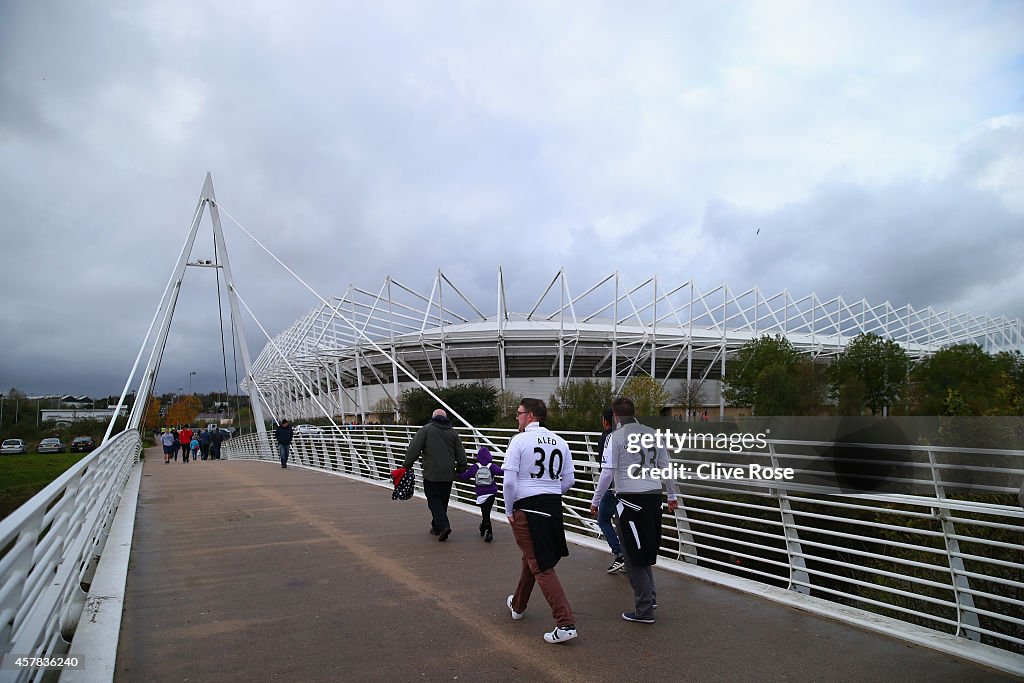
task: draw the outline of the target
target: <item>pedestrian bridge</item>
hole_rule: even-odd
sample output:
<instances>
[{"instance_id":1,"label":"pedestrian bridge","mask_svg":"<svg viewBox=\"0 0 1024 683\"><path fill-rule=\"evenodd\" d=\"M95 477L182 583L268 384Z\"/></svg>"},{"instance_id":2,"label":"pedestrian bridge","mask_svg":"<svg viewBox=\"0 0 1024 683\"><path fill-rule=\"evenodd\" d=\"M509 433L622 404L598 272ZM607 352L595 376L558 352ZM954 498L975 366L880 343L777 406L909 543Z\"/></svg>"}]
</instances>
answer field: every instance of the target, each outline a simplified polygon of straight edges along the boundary
<instances>
[{"instance_id":1,"label":"pedestrian bridge","mask_svg":"<svg viewBox=\"0 0 1024 683\"><path fill-rule=\"evenodd\" d=\"M541 595L535 592L524 620L512 622L504 605L519 572L519 554L506 525L496 523L494 543L481 542L469 488L458 485L451 514L455 533L443 544L430 535L424 500L392 501L386 475L400 459L413 430L407 427L370 425L297 437L289 469L277 466L271 443L252 435L228 441L225 460L166 464L154 450L140 463L141 441L135 431L117 435L0 524L0 641L6 661L0 680L42 680L41 669L11 666L9 655L50 654L79 658L79 668L63 670L61 680L600 680L682 676L694 679L1009 680L1022 675L1022 510L1009 502L1017 493L985 473L1020 478L1022 452L920 447L901 477L932 484L932 494L810 491L809 484L684 480L680 510L664 516L664 541L657 571L659 608L655 626L626 623L618 615L632 605L626 577L604 573L610 555L586 512L594 479L594 434L566 434L578 457L578 485L565 499L571 553L557 567L577 616L580 638L563 646L547 645L540 635L554 623ZM772 440L760 457L779 467L813 463L809 445ZM512 430L478 430L464 435L468 451L486 445L501 455ZM957 495L965 470L995 503ZM676 463L694 463L706 454L687 452ZM878 451L878 462L893 455L892 444Z\"/></svg>"}]
</instances>

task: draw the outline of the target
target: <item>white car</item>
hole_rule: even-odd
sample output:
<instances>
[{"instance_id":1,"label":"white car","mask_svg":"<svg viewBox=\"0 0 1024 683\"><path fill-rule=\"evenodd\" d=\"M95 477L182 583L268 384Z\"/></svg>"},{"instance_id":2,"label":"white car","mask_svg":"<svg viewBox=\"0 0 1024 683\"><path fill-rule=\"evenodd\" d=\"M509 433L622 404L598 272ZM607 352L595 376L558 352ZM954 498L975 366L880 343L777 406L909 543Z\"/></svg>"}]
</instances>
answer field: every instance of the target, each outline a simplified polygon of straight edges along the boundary
<instances>
[{"instance_id":1,"label":"white car","mask_svg":"<svg viewBox=\"0 0 1024 683\"><path fill-rule=\"evenodd\" d=\"M27 445L25 441L21 439L8 439L3 441L0 447L0 454L6 455L15 454L23 454L27 453Z\"/></svg>"},{"instance_id":2,"label":"white car","mask_svg":"<svg viewBox=\"0 0 1024 683\"><path fill-rule=\"evenodd\" d=\"M37 453L63 453L65 450L65 445L61 442L59 438L46 438L41 441L37 447Z\"/></svg>"},{"instance_id":3,"label":"white car","mask_svg":"<svg viewBox=\"0 0 1024 683\"><path fill-rule=\"evenodd\" d=\"M299 435L316 435L321 434L322 430L318 427L314 425L306 424L301 424L294 427L294 432Z\"/></svg>"}]
</instances>

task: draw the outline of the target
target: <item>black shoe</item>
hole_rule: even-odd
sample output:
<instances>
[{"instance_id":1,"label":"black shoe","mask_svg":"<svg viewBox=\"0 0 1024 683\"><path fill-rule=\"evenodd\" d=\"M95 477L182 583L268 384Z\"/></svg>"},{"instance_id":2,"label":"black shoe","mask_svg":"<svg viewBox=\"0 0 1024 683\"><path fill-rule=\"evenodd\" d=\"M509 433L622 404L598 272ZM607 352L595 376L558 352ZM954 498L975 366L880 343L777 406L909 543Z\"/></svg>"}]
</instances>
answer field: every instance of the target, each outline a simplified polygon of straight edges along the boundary
<instances>
[{"instance_id":1,"label":"black shoe","mask_svg":"<svg viewBox=\"0 0 1024 683\"><path fill-rule=\"evenodd\" d=\"M482 537L485 536L486 528L482 523L479 527L480 536Z\"/></svg>"},{"instance_id":2,"label":"black shoe","mask_svg":"<svg viewBox=\"0 0 1024 683\"><path fill-rule=\"evenodd\" d=\"M440 532L436 530L432 527L431 529L430 527L429 533L432 535L438 536L440 533Z\"/></svg>"},{"instance_id":3,"label":"black shoe","mask_svg":"<svg viewBox=\"0 0 1024 683\"><path fill-rule=\"evenodd\" d=\"M445 542L451 533L451 528L446 528L440 532L438 539L441 542Z\"/></svg>"},{"instance_id":4,"label":"black shoe","mask_svg":"<svg viewBox=\"0 0 1024 683\"><path fill-rule=\"evenodd\" d=\"M484 538L485 542L489 542L488 543L492 542L493 538L493 534L491 529L487 529Z\"/></svg>"},{"instance_id":5,"label":"black shoe","mask_svg":"<svg viewBox=\"0 0 1024 683\"><path fill-rule=\"evenodd\" d=\"M638 615L634 612L625 612L621 614L624 621L625 620L631 622L647 624L654 624L655 621L653 617L642 617Z\"/></svg>"},{"instance_id":6,"label":"black shoe","mask_svg":"<svg viewBox=\"0 0 1024 683\"><path fill-rule=\"evenodd\" d=\"M606 572L610 574L618 572L624 571L624 558L621 554L614 557L613 561L606 570Z\"/></svg>"}]
</instances>

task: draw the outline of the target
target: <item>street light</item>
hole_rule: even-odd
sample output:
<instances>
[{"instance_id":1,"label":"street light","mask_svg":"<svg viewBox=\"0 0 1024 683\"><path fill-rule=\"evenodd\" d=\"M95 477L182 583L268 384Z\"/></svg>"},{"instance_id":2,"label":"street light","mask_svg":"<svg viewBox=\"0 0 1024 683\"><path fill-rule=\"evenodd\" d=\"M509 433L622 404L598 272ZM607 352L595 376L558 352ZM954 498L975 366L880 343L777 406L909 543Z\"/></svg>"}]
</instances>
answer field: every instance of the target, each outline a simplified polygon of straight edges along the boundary
<instances>
[{"instance_id":1,"label":"street light","mask_svg":"<svg viewBox=\"0 0 1024 683\"><path fill-rule=\"evenodd\" d=\"M191 380L192 376L196 375L198 373L195 371L190 371L189 374L189 395L193 394L192 393L192 385Z\"/></svg>"}]
</instances>

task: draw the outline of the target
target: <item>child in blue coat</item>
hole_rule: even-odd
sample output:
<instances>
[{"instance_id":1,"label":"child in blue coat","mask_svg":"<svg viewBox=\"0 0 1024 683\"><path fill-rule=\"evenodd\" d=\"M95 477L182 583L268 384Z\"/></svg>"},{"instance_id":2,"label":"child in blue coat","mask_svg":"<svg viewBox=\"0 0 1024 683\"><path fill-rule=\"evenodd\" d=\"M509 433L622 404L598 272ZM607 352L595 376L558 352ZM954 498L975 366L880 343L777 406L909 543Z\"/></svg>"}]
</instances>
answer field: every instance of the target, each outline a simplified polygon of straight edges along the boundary
<instances>
[{"instance_id":1,"label":"child in blue coat","mask_svg":"<svg viewBox=\"0 0 1024 683\"><path fill-rule=\"evenodd\" d=\"M480 506L482 514L482 521L479 527L480 534L486 542L492 542L493 536L490 515L498 490L497 477L503 474L502 469L495 463L489 450L485 447L481 447L477 453L476 462L468 467L465 472L456 474L460 479L473 481L476 495L476 504Z\"/></svg>"}]
</instances>

